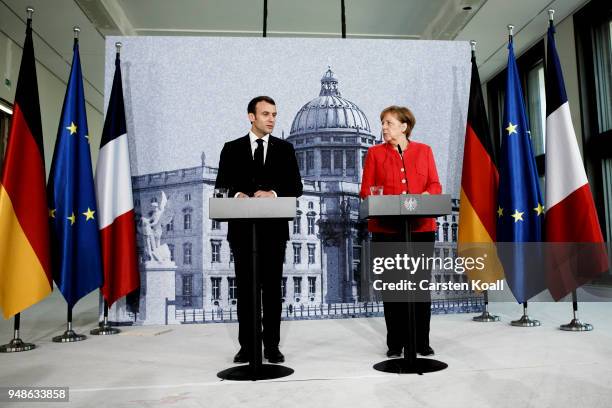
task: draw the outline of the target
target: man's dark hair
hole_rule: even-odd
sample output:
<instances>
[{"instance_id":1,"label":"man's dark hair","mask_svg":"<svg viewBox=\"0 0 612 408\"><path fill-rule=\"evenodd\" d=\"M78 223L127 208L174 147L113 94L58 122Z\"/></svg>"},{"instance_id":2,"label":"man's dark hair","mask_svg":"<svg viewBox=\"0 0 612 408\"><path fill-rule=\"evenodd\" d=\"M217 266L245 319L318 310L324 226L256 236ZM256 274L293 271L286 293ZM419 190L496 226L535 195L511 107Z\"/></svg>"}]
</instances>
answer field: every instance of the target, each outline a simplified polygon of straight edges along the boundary
<instances>
[{"instance_id":1,"label":"man's dark hair","mask_svg":"<svg viewBox=\"0 0 612 408\"><path fill-rule=\"evenodd\" d=\"M275 102L271 97L267 96L257 96L250 101L247 108L247 113L257 114L256 113L256 104L262 101L266 102L275 106Z\"/></svg>"}]
</instances>

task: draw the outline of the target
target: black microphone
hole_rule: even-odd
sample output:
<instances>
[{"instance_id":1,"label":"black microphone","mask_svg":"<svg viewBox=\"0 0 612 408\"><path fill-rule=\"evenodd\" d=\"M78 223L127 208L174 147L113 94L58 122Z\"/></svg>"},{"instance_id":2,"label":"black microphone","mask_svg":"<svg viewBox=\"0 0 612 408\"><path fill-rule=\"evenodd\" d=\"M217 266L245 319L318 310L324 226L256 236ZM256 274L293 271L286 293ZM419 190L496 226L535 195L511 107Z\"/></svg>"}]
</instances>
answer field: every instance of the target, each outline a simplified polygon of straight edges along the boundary
<instances>
[{"instance_id":1,"label":"black microphone","mask_svg":"<svg viewBox=\"0 0 612 408\"><path fill-rule=\"evenodd\" d=\"M407 193L408 190L407 176L406 169L404 163L403 154L402 150L399 144L397 146L398 153L399 152L403 170L403 179L406 180L406 185L405 189Z\"/></svg>"}]
</instances>

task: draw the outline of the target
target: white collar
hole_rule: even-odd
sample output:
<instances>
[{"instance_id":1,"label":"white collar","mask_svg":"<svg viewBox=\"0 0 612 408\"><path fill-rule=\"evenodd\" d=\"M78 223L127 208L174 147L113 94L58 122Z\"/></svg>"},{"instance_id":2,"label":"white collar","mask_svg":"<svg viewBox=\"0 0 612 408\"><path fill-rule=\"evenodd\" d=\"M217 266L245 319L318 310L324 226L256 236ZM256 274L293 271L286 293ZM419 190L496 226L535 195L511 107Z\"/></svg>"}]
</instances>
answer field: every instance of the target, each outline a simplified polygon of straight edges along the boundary
<instances>
[{"instance_id":1,"label":"white collar","mask_svg":"<svg viewBox=\"0 0 612 408\"><path fill-rule=\"evenodd\" d=\"M249 135L250 141L251 144L255 143L255 141L259 138L251 131L249 131ZM266 134L261 138L266 144L268 143L270 134Z\"/></svg>"}]
</instances>

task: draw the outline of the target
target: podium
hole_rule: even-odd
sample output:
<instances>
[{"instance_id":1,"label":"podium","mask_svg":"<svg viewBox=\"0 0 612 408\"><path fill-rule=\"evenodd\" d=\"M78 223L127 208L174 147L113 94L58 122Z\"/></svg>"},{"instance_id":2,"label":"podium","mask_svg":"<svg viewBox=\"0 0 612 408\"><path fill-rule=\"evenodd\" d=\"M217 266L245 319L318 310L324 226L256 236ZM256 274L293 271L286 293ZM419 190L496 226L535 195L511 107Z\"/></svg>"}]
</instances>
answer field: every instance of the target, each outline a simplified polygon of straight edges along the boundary
<instances>
[{"instance_id":1,"label":"podium","mask_svg":"<svg viewBox=\"0 0 612 408\"><path fill-rule=\"evenodd\" d=\"M252 357L248 365L235 366L222 371L216 375L220 378L229 380L242 381L250 380L253 381L280 378L293 374L294 370L285 366L274 364L262 364L262 332L261 309L261 294L257 247L257 241L258 225L266 220L275 219L284 219L289 220L294 219L296 212L296 197L278 197L276 198L209 198L209 218L218 221L250 221L252 226L252 244L253 276L252 295L253 303L251 307L253 327ZM248 288L238 288L238 290L248 290Z\"/></svg>"},{"instance_id":2,"label":"podium","mask_svg":"<svg viewBox=\"0 0 612 408\"><path fill-rule=\"evenodd\" d=\"M386 218L391 217L397 219L403 226L402 236L404 242L411 243L411 222L414 217L435 217L451 214L451 195L443 194L436 195L408 194L401 195L391 195L369 196L360 203L360 218L364 219L373 218ZM374 365L374 369L385 372L401 374L420 374L439 371L449 367L446 363L433 359L416 357L416 327L414 302L408 301L408 322L411 339L408 346L404 348L404 357L386 360Z\"/></svg>"}]
</instances>

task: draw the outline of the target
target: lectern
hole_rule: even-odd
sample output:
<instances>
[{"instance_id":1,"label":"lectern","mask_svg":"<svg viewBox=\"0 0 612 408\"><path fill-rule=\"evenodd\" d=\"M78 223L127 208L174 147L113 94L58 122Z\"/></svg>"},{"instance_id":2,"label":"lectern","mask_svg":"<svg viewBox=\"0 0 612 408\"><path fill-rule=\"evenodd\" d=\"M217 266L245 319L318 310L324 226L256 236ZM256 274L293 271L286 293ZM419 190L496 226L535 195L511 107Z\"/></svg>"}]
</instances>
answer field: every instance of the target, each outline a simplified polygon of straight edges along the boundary
<instances>
[{"instance_id":1,"label":"lectern","mask_svg":"<svg viewBox=\"0 0 612 408\"><path fill-rule=\"evenodd\" d=\"M437 195L406 194L400 195L379 195L369 196L360 203L360 215L361 219L374 218L385 218L392 217L397 220L398 225L403 225L403 241L409 244L411 240L411 221L416 217L435 217L451 214L451 202L450 195L444 194ZM409 301L407 321L412 339L404 350L404 358L386 360L374 365L375 370L401 374L420 374L442 370L448 367L446 363L433 359L416 357L416 331L414 303ZM413 294L409 292L409 299Z\"/></svg>"},{"instance_id":2,"label":"lectern","mask_svg":"<svg viewBox=\"0 0 612 408\"><path fill-rule=\"evenodd\" d=\"M275 198L209 198L209 218L218 221L249 221L252 226L253 283L252 288L239 288L239 290L252 290L253 303L251 306L253 326L253 332L252 357L248 365L237 366L222 371L217 374L218 378L240 381L248 380L252 381L285 377L294 373L293 369L281 365L271 364L262 364L262 337L261 314L261 293L258 261L257 240L258 228L265 228L265 221L272 219L282 219L289 220L294 219L296 212L296 197L279 197Z\"/></svg>"}]
</instances>

